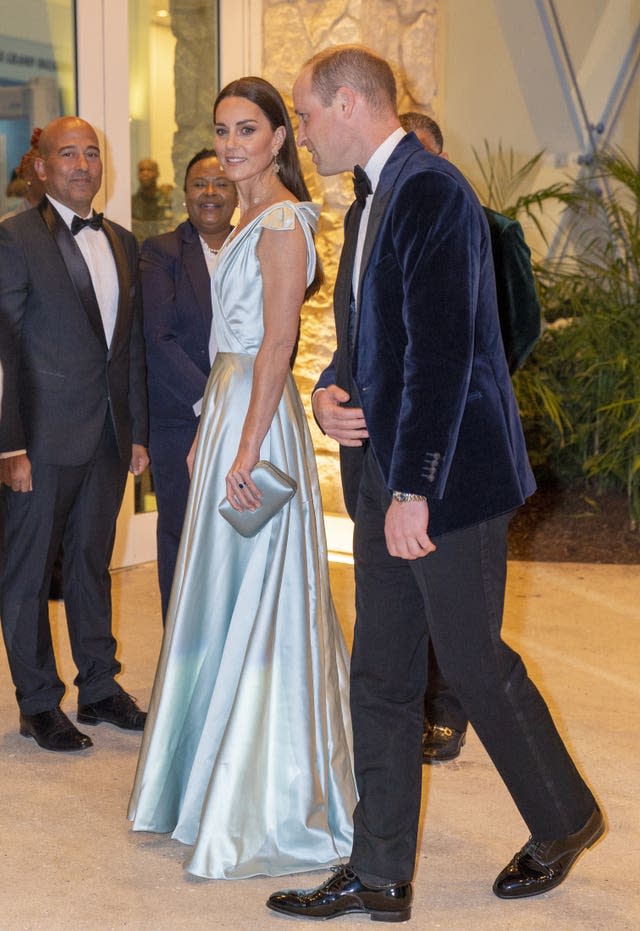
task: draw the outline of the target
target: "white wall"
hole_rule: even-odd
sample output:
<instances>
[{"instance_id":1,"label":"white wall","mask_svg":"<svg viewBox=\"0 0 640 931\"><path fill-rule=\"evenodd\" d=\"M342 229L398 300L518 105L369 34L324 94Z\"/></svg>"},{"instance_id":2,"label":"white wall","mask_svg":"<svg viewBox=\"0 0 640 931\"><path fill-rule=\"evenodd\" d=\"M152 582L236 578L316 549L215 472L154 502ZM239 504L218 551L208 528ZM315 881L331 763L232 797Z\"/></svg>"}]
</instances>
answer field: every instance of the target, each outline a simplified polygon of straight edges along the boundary
<instances>
[{"instance_id":1,"label":"white wall","mask_svg":"<svg viewBox=\"0 0 640 931\"><path fill-rule=\"evenodd\" d=\"M550 12L549 4L530 0L440 0L443 22L440 90L433 104L445 135L445 144L450 156L473 180L479 177L471 147L483 151L486 138L494 149L499 141L523 160L544 149L548 155L538 180L541 185L578 171L577 158L583 152L587 134L582 119L577 122L563 92L557 68L540 15L540 9ZM640 0L556 0L555 5L591 123L599 122L635 30L640 22ZM636 75L633 93L628 98L612 139L633 157L638 151L640 75Z\"/></svg>"}]
</instances>

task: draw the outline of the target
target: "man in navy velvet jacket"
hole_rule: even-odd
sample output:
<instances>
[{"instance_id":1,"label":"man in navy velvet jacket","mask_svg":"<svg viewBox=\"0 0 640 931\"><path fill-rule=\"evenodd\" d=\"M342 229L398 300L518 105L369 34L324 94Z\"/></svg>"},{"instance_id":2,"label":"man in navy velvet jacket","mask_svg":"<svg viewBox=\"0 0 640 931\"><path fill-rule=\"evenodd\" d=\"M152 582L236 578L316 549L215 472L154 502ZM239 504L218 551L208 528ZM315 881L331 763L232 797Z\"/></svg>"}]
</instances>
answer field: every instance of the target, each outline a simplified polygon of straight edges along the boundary
<instances>
[{"instance_id":1,"label":"man in navy velvet jacket","mask_svg":"<svg viewBox=\"0 0 640 931\"><path fill-rule=\"evenodd\" d=\"M500 335L488 225L475 195L455 166L426 152L412 133L405 135L397 118L395 80L386 62L364 48L334 47L307 61L293 88L294 105L300 121L298 143L307 147L321 176L354 169L361 193L346 218L345 239L334 295L338 347L333 362L321 378L313 400L315 416L325 431L359 459L343 456L343 483L355 515L356 624L350 669L355 771L360 799L354 814L354 839L351 860L316 890L279 892L270 897L268 907L289 914L321 919L361 911L378 920L403 921L410 917L421 789L421 742L427 666L426 645L430 636L441 665L533 836L496 879L493 892L504 899L544 893L562 881L579 853L603 834L603 817L558 735L547 708L517 654L500 638L506 570L507 531L510 514L535 490Z\"/></svg>"},{"instance_id":2,"label":"man in navy velvet jacket","mask_svg":"<svg viewBox=\"0 0 640 931\"><path fill-rule=\"evenodd\" d=\"M501 333L510 374L517 370L527 358L540 335L541 314L531 262L531 255L520 223L487 207L482 207L489 226L496 283L496 293ZM458 756L465 741L468 721L464 710L439 669L433 648L430 643L428 654L428 684L425 699L425 730L423 738L423 760L427 763L450 761ZM411 111L398 116L405 131L413 131L427 152L445 157L443 135L437 123L428 115Z\"/></svg>"}]
</instances>

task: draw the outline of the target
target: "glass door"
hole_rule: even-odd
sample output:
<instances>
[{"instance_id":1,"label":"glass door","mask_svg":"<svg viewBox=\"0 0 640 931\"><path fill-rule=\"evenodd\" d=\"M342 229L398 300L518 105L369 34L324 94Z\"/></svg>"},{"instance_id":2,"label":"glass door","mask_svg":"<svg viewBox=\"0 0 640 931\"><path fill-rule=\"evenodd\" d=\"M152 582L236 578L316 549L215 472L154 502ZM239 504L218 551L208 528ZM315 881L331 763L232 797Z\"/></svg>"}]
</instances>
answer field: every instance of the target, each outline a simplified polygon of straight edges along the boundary
<instances>
[{"instance_id":1,"label":"glass door","mask_svg":"<svg viewBox=\"0 0 640 931\"><path fill-rule=\"evenodd\" d=\"M37 130L56 117L76 112L75 18L73 0L28 0L18 3L13 0L0 0L0 218L7 212L34 205L32 201L39 200L41 192L32 181L31 167L37 141Z\"/></svg>"}]
</instances>

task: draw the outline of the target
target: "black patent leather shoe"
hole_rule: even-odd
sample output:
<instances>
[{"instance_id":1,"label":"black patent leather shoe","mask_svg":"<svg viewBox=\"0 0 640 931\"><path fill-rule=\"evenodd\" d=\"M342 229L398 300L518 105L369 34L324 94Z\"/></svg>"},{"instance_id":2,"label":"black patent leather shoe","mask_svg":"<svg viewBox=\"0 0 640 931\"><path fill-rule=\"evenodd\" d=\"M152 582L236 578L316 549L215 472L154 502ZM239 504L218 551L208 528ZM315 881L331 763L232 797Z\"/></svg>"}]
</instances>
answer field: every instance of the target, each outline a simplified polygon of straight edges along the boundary
<instances>
[{"instance_id":1,"label":"black patent leather shoe","mask_svg":"<svg viewBox=\"0 0 640 931\"><path fill-rule=\"evenodd\" d=\"M58 752L70 752L84 750L92 746L92 740L86 735L82 734L59 708L30 715L20 712L20 735L35 739L39 746L46 750Z\"/></svg>"},{"instance_id":2,"label":"black patent leather shoe","mask_svg":"<svg viewBox=\"0 0 640 931\"><path fill-rule=\"evenodd\" d=\"M426 728L422 740L423 762L428 764L451 761L459 756L466 739L466 727L462 732L444 725L430 724L425 721Z\"/></svg>"},{"instance_id":3,"label":"black patent leather shoe","mask_svg":"<svg viewBox=\"0 0 640 931\"><path fill-rule=\"evenodd\" d=\"M574 862L584 850L594 845L601 837L605 830L605 820L597 805L593 813L583 827L577 832L562 839L538 842L532 837L499 875L493 884L493 891L499 898L508 899L528 897L544 893L559 885L567 876Z\"/></svg>"},{"instance_id":4,"label":"black patent leather shoe","mask_svg":"<svg viewBox=\"0 0 640 931\"><path fill-rule=\"evenodd\" d=\"M133 698L124 692L120 692L101 700L87 705L78 705L77 720L83 724L96 725L100 723L109 723L126 730L143 731L147 717L146 712L139 709Z\"/></svg>"},{"instance_id":5,"label":"black patent leather shoe","mask_svg":"<svg viewBox=\"0 0 640 931\"><path fill-rule=\"evenodd\" d=\"M372 920L395 922L407 921L411 918L412 886L410 882L393 883L381 888L375 888L365 885L350 867L345 865L332 868L333 875L317 888L309 890L286 890L272 894L266 904L271 910L291 916L309 919L328 919L354 913L368 914Z\"/></svg>"}]
</instances>

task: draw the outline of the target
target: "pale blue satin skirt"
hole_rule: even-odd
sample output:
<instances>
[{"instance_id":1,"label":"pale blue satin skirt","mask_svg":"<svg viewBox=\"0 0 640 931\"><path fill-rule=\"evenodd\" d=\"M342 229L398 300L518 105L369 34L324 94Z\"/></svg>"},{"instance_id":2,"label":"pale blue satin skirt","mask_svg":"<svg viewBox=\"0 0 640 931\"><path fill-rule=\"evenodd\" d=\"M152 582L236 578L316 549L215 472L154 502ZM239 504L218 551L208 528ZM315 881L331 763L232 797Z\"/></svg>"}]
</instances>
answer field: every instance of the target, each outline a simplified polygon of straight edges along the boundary
<instances>
[{"instance_id":1,"label":"pale blue satin skirt","mask_svg":"<svg viewBox=\"0 0 640 931\"><path fill-rule=\"evenodd\" d=\"M162 648L129 811L134 831L167 832L192 848L186 869L200 876L218 878L278 875L320 868L350 856L352 837L352 813L356 802L348 698L348 658L330 594L326 545L314 454L304 412L291 375L260 454L296 479L299 488L293 499L255 538L244 539L216 512L225 491L224 479L236 451L251 388L253 356L237 353L218 353L209 380L201 421L201 434Z\"/></svg>"}]
</instances>

